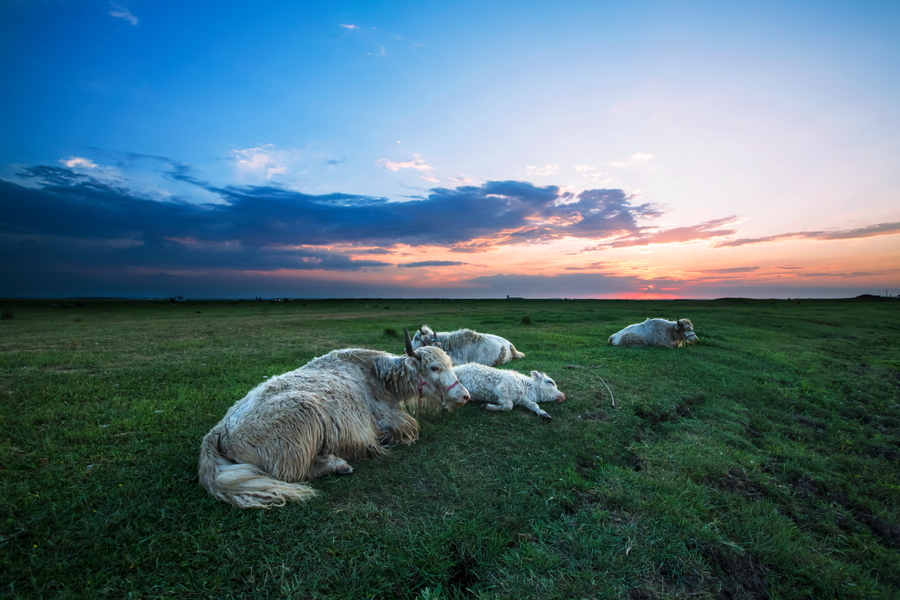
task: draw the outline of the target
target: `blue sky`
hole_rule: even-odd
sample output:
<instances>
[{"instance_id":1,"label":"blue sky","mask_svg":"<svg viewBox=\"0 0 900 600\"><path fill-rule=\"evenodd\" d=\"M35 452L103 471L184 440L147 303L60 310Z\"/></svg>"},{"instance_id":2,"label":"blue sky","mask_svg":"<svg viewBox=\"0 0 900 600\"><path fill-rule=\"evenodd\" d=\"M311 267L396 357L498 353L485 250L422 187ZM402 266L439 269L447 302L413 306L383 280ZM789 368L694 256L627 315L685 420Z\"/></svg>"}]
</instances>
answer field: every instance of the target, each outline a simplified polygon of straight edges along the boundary
<instances>
[{"instance_id":1,"label":"blue sky","mask_svg":"<svg viewBox=\"0 0 900 600\"><path fill-rule=\"evenodd\" d=\"M0 251L15 258L0 264L1 296L92 296L501 297L828 297L900 291L900 88L900 4L893 2L698 2L386 3L356 2L192 3L13 0L0 4L0 67L6 86L0 103Z\"/></svg>"}]
</instances>

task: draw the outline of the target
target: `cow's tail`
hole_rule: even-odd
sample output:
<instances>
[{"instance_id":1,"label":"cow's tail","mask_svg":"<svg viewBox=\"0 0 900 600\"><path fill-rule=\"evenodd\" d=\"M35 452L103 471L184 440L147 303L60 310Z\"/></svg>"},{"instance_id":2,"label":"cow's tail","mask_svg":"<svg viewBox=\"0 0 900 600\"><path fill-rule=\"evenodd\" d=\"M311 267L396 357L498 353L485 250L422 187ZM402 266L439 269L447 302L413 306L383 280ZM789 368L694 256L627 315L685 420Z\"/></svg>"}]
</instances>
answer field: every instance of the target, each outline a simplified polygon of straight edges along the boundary
<instances>
[{"instance_id":1,"label":"cow's tail","mask_svg":"<svg viewBox=\"0 0 900 600\"><path fill-rule=\"evenodd\" d=\"M210 432L205 436L201 445L198 472L200 482L207 491L217 499L234 505L240 508L269 508L282 506L289 501L306 501L318 495L317 491L306 483L289 483L275 479L255 465L237 462L225 454L220 446L220 437L216 432Z\"/></svg>"}]
</instances>

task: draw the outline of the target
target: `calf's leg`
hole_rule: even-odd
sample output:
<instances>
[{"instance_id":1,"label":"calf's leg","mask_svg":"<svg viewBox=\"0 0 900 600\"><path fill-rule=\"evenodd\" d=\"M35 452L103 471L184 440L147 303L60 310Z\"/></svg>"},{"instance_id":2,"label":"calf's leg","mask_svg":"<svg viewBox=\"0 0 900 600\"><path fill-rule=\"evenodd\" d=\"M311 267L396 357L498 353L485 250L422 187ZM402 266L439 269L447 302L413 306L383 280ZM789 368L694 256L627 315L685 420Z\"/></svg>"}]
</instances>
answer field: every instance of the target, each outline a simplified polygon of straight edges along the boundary
<instances>
[{"instance_id":1,"label":"calf's leg","mask_svg":"<svg viewBox=\"0 0 900 600\"><path fill-rule=\"evenodd\" d=\"M538 404L530 400L524 399L520 399L519 404L535 413L543 419L548 420L552 419L551 415L550 415L538 406Z\"/></svg>"}]
</instances>

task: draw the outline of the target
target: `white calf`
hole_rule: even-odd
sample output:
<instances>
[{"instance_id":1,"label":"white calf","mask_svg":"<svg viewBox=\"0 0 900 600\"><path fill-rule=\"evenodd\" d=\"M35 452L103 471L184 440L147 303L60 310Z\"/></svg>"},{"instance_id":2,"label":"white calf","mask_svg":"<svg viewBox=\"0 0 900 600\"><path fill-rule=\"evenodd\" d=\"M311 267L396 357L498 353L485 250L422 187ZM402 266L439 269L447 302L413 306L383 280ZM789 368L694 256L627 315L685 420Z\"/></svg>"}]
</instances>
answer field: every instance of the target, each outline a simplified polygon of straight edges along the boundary
<instances>
[{"instance_id":1,"label":"white calf","mask_svg":"<svg viewBox=\"0 0 900 600\"><path fill-rule=\"evenodd\" d=\"M469 363L452 367L462 385L468 390L472 401L485 403L485 410L508 412L516 405L526 407L544 419L553 418L536 404L540 402L554 401L560 403L565 400L565 395L557 389L556 383L544 373L532 370L530 377L514 371L498 369L475 363Z\"/></svg>"}]
</instances>

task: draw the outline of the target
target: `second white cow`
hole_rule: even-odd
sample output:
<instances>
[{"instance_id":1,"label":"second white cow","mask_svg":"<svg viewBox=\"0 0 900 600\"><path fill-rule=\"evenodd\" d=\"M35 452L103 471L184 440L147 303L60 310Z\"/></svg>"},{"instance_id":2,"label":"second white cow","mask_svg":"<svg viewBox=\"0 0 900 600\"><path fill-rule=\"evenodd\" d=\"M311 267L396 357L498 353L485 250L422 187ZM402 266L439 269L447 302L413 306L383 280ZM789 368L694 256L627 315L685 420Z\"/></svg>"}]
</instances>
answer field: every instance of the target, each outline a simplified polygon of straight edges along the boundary
<instances>
[{"instance_id":1,"label":"second white cow","mask_svg":"<svg viewBox=\"0 0 900 600\"><path fill-rule=\"evenodd\" d=\"M469 329L462 329L451 332L435 332L426 325L422 325L412 338L412 345L414 349L424 346L436 346L442 348L450 357L454 365L460 365L472 362L490 366L495 366L506 363L511 360L524 358L525 354L518 352L511 342L497 335L480 333Z\"/></svg>"},{"instance_id":2,"label":"second white cow","mask_svg":"<svg viewBox=\"0 0 900 600\"><path fill-rule=\"evenodd\" d=\"M469 363L452 367L462 385L468 390L472 401L485 403L485 410L509 412L516 404L532 411L542 418L548 420L553 418L536 404L550 401L561 403L567 398L557 387L553 379L538 371L531 371L531 376L509 370L503 370L475 363Z\"/></svg>"}]
</instances>

